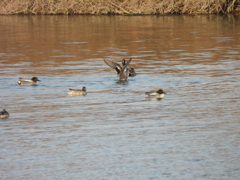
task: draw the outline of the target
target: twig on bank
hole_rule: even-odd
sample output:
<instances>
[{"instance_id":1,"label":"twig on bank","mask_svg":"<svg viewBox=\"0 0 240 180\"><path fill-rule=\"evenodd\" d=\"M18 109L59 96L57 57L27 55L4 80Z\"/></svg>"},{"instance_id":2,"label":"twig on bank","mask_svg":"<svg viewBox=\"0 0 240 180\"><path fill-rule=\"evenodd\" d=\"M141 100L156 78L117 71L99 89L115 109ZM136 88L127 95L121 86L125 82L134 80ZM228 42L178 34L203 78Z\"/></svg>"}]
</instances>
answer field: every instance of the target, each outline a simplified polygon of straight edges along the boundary
<instances>
[{"instance_id":1,"label":"twig on bank","mask_svg":"<svg viewBox=\"0 0 240 180\"><path fill-rule=\"evenodd\" d=\"M233 0L231 4L229 5L228 6L226 11L227 13L231 12L234 8L234 5L236 0Z\"/></svg>"},{"instance_id":2,"label":"twig on bank","mask_svg":"<svg viewBox=\"0 0 240 180\"><path fill-rule=\"evenodd\" d=\"M120 9L126 13L129 14L131 14L123 8L119 6L112 2L108 1L107 0L108 3Z\"/></svg>"}]
</instances>

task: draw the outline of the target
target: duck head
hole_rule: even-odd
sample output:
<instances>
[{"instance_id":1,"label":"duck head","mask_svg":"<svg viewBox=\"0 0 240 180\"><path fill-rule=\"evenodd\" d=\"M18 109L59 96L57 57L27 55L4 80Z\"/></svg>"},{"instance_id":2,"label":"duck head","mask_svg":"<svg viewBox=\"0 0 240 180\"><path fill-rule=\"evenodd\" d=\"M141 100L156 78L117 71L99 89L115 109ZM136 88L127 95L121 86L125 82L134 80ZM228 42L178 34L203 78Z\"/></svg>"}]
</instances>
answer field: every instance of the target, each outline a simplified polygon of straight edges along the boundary
<instances>
[{"instance_id":1,"label":"duck head","mask_svg":"<svg viewBox=\"0 0 240 180\"><path fill-rule=\"evenodd\" d=\"M132 77L136 76L136 72L135 72L134 68L130 68L129 71L129 76Z\"/></svg>"},{"instance_id":2,"label":"duck head","mask_svg":"<svg viewBox=\"0 0 240 180\"><path fill-rule=\"evenodd\" d=\"M83 86L82 91L85 91L86 93L86 88L87 87Z\"/></svg>"},{"instance_id":3,"label":"duck head","mask_svg":"<svg viewBox=\"0 0 240 180\"><path fill-rule=\"evenodd\" d=\"M158 88L156 92L159 94L167 94L162 90L164 89L159 88L159 90Z\"/></svg>"},{"instance_id":4,"label":"duck head","mask_svg":"<svg viewBox=\"0 0 240 180\"><path fill-rule=\"evenodd\" d=\"M34 82L41 81L37 78L39 77L33 76L31 80Z\"/></svg>"}]
</instances>

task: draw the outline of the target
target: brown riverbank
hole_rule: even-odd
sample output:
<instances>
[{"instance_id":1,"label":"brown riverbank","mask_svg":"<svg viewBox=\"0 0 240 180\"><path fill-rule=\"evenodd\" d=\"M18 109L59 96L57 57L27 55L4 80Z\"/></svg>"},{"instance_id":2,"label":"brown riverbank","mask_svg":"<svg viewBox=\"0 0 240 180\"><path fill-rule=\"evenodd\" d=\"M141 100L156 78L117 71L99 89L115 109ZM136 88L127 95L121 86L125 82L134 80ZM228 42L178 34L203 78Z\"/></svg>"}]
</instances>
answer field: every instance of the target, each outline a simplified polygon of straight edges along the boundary
<instances>
[{"instance_id":1,"label":"brown riverbank","mask_svg":"<svg viewBox=\"0 0 240 180\"><path fill-rule=\"evenodd\" d=\"M0 0L0 14L8 15L13 14L95 14L99 15L104 14L213 14L239 12L240 8L240 0L217 0L219 1L211 0L91 0L86 1L82 0L78 1L74 0L20 0L22 1L14 0Z\"/></svg>"}]
</instances>

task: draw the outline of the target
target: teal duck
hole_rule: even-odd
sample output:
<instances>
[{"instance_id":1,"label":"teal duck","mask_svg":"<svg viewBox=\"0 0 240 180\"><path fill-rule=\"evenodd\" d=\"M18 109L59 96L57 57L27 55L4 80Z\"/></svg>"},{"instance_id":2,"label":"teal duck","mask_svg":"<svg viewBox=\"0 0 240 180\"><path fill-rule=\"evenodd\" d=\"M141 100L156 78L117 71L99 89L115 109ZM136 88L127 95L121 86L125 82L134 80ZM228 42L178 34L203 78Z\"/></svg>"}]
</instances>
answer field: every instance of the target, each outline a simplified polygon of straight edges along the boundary
<instances>
[{"instance_id":1,"label":"teal duck","mask_svg":"<svg viewBox=\"0 0 240 180\"><path fill-rule=\"evenodd\" d=\"M130 74L130 72L128 68L128 66L130 63L132 59L131 57L127 62L124 58L122 61L123 66L122 66L117 63L113 61L107 60L104 59L104 62L110 67L116 70L117 74L119 78L119 80L123 81L127 80Z\"/></svg>"},{"instance_id":2,"label":"teal duck","mask_svg":"<svg viewBox=\"0 0 240 180\"><path fill-rule=\"evenodd\" d=\"M38 81L41 81L37 78L39 77L34 76L30 79L22 78L18 78L20 79L16 82L20 85L30 85L34 86L38 85Z\"/></svg>"},{"instance_id":3,"label":"teal duck","mask_svg":"<svg viewBox=\"0 0 240 180\"><path fill-rule=\"evenodd\" d=\"M70 91L67 93L72 96L79 95L86 95L87 94L86 89L85 85L84 87L83 85L82 89L73 89L69 88Z\"/></svg>"},{"instance_id":4,"label":"teal duck","mask_svg":"<svg viewBox=\"0 0 240 180\"><path fill-rule=\"evenodd\" d=\"M146 97L153 97L160 98L164 98L165 93L166 94L163 90L163 89L160 88L155 91L145 92Z\"/></svg>"},{"instance_id":5,"label":"teal duck","mask_svg":"<svg viewBox=\"0 0 240 180\"><path fill-rule=\"evenodd\" d=\"M4 109L0 112L0 119L6 119L10 117L9 113Z\"/></svg>"}]
</instances>

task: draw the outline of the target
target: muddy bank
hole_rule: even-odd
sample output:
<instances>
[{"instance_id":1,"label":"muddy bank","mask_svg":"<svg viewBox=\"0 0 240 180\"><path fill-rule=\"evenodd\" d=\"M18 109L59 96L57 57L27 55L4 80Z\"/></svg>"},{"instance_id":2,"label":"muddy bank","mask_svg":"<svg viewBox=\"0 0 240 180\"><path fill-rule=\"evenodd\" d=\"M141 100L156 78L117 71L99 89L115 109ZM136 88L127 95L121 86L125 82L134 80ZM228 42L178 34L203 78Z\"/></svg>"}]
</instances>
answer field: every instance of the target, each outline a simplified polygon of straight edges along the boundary
<instances>
[{"instance_id":1,"label":"muddy bank","mask_svg":"<svg viewBox=\"0 0 240 180\"><path fill-rule=\"evenodd\" d=\"M59 14L93 14L97 15L106 14L115 14L119 15L130 14L193 14L213 14L239 12L240 8L240 0L220 0L216 1L210 0L91 0L87 1L81 0L82 1L70 0L23 0L19 1L11 0L0 0L0 14L6 14L4 15L13 14L50 14L54 15Z\"/></svg>"}]
</instances>

